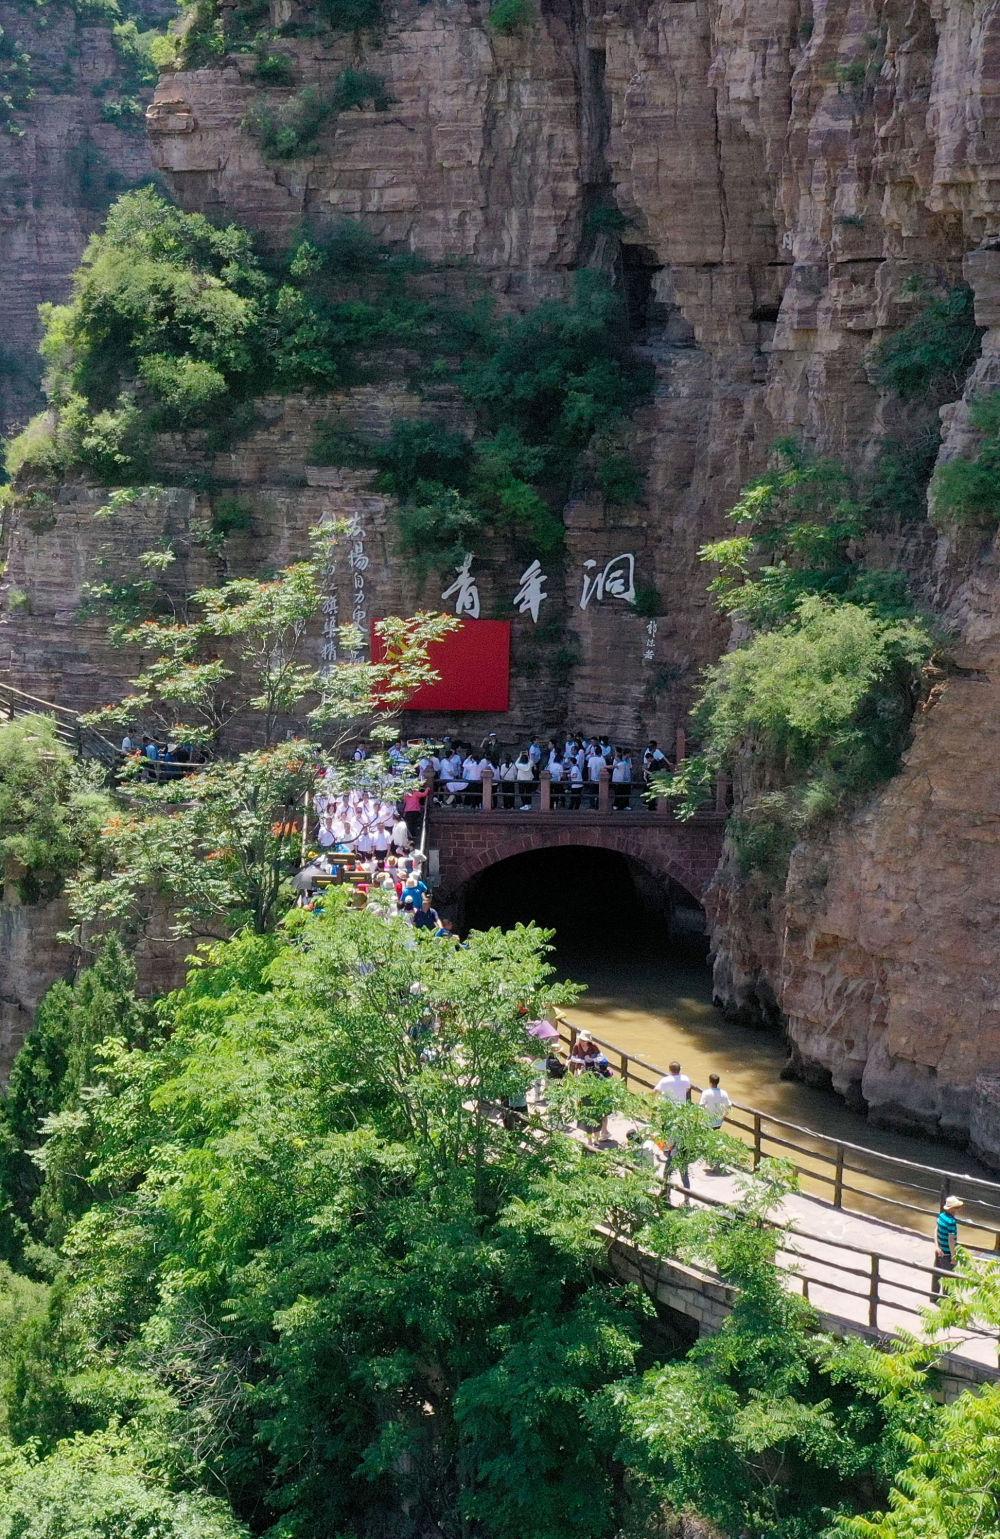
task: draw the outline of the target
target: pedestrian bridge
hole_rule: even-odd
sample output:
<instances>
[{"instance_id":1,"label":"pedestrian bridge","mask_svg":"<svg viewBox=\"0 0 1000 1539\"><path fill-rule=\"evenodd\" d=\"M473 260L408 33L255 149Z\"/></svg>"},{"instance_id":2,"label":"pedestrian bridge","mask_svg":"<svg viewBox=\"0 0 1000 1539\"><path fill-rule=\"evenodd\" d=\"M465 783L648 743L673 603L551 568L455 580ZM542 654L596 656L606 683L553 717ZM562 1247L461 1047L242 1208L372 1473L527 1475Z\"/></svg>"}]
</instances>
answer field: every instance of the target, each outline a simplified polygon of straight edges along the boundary
<instances>
[{"instance_id":1,"label":"pedestrian bridge","mask_svg":"<svg viewBox=\"0 0 1000 1539\"><path fill-rule=\"evenodd\" d=\"M615 807L614 789L604 776L599 787L584 789L581 806L572 805L569 787L553 787L544 772L526 808L520 795L509 794L514 805L503 805L505 788L494 785L488 777L462 805L434 805L428 815L426 835L436 896L445 905L459 908L464 888L483 871L514 856L567 846L585 846L623 855L665 893L670 881L676 882L699 904L719 861L727 812L723 787L715 805L682 822L663 799L651 807L636 790L630 793L626 804Z\"/></svg>"},{"instance_id":2,"label":"pedestrian bridge","mask_svg":"<svg viewBox=\"0 0 1000 1539\"><path fill-rule=\"evenodd\" d=\"M882 1341L904 1332L926 1336L922 1315L947 1274L934 1270L934 1223L943 1198L952 1193L962 1198L960 1242L975 1254L995 1260L1000 1250L1000 1182L947 1171L844 1142L735 1103L725 1129L748 1145L753 1170L764 1157L781 1157L794 1165L800 1189L787 1195L772 1221L783 1233L776 1261L786 1285L812 1302L824 1330ZM718 1330L731 1306L733 1289L710 1271L645 1252L633 1243L610 1234L610 1264L618 1276L640 1282L655 1300L690 1321L695 1332ZM998 1329L986 1327L947 1336L939 1370L944 1394L951 1395L974 1384L1000 1381ZM691 1201L708 1206L730 1205L738 1195L736 1177L695 1165L690 1169ZM596 1037L629 1088L648 1093L664 1071ZM616 1143L624 1143L629 1121L611 1117L609 1126ZM578 1033L567 1021L558 1021L564 1043L570 1049ZM683 1201L683 1189L675 1183L671 1200Z\"/></svg>"}]
</instances>

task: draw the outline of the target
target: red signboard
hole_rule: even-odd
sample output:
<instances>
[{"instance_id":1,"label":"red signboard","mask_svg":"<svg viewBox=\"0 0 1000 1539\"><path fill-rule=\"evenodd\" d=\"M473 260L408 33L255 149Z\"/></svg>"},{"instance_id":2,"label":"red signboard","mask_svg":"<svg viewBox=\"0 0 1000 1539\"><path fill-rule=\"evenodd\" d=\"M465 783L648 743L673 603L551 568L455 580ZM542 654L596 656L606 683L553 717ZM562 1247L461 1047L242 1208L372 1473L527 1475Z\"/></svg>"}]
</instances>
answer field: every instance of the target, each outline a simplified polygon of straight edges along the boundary
<instances>
[{"instance_id":1,"label":"red signboard","mask_svg":"<svg viewBox=\"0 0 1000 1539\"><path fill-rule=\"evenodd\" d=\"M439 676L438 681L419 688L407 703L405 710L436 712L462 711L503 712L509 709L510 622L494 620L464 620L459 628L432 645L429 650L429 660ZM379 662L384 654L375 621L372 626L372 659Z\"/></svg>"}]
</instances>

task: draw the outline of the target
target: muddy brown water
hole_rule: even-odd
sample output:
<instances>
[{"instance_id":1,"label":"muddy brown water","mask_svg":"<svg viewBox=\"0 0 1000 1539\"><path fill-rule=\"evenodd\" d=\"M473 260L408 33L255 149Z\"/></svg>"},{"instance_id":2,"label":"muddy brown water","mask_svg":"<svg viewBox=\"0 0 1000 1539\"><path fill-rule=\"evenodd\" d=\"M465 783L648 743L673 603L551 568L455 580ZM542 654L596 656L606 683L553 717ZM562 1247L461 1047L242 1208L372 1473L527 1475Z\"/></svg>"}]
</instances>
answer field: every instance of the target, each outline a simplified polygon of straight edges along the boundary
<instances>
[{"instance_id":1,"label":"muddy brown water","mask_svg":"<svg viewBox=\"0 0 1000 1539\"><path fill-rule=\"evenodd\" d=\"M934 1218L895 1207L891 1199L935 1205L934 1195L914 1192L901 1183L912 1176L877 1164L877 1155L890 1155L956 1174L998 1179L970 1156L933 1138L878 1128L831 1092L780 1077L787 1055L779 1033L728 1023L712 1002L710 968L696 956L657 948L615 948L615 956L601 956L591 943L586 948L557 945L555 959L560 976L587 986L583 997L564 1012L571 1022L659 1068L675 1057L696 1085L707 1084L709 1072L717 1072L734 1101L831 1138L859 1145L871 1152L865 1176L847 1173L844 1180L866 1188L872 1198L847 1193L844 1206L930 1234ZM991 1216L970 1203L963 1212L967 1243L988 1247L993 1242L972 1225L973 1218ZM831 1185L803 1174L802 1189L829 1200ZM771 1127L771 1131L819 1152L829 1152L822 1142ZM833 1174L833 1167L818 1159L796 1156L799 1164L818 1173ZM787 1155L789 1151L765 1143L766 1155ZM917 1173L911 1179L931 1183L933 1178ZM995 1228L1000 1222L1000 1214L991 1215Z\"/></svg>"}]
</instances>

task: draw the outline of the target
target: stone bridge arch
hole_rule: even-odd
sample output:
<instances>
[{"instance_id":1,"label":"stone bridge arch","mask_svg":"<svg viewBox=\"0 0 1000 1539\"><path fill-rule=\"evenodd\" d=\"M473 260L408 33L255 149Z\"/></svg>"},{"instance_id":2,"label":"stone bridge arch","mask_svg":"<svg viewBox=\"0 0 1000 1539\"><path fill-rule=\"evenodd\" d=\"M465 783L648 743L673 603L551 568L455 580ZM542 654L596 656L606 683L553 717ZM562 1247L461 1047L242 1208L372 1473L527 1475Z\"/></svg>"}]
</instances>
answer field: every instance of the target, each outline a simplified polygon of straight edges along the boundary
<instances>
[{"instance_id":1,"label":"stone bridge arch","mask_svg":"<svg viewBox=\"0 0 1000 1539\"><path fill-rule=\"evenodd\" d=\"M655 882L675 882L700 904L721 855L723 819L709 815L684 824L665 814L537 813L435 810L431 818L429 844L437 874L435 889L442 904L457 904L471 881L494 865L521 855L572 846L603 850L626 857Z\"/></svg>"}]
</instances>

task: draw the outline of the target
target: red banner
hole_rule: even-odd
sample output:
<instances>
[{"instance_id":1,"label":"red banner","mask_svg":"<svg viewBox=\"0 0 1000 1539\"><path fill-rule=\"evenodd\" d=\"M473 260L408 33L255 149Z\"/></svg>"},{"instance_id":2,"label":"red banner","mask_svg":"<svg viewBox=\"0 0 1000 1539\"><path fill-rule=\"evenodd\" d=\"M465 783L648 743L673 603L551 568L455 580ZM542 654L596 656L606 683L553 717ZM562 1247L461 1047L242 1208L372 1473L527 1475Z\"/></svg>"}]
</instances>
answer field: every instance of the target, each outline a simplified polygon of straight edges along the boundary
<instances>
[{"instance_id":1,"label":"red banner","mask_svg":"<svg viewBox=\"0 0 1000 1539\"><path fill-rule=\"evenodd\" d=\"M419 688L407 703L405 710L442 712L446 711L503 712L509 710L510 622L494 620L464 620L459 628L429 647L429 661L439 675L438 681ZM373 661L381 661L384 653L375 620L371 633L371 653Z\"/></svg>"}]
</instances>

